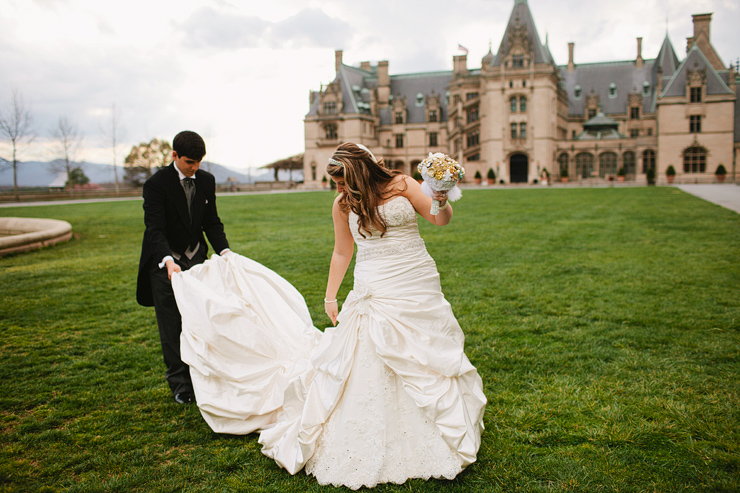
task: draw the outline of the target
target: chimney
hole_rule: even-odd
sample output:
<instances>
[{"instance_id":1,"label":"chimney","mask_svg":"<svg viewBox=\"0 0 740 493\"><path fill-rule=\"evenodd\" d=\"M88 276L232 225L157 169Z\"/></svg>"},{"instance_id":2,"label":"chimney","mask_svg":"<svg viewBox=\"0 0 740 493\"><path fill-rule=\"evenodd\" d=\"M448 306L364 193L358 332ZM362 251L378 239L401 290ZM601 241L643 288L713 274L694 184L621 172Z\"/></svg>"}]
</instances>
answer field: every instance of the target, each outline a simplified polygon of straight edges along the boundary
<instances>
[{"instance_id":1,"label":"chimney","mask_svg":"<svg viewBox=\"0 0 740 493\"><path fill-rule=\"evenodd\" d=\"M388 61L379 61L377 66L378 82L377 95L378 93L378 103L380 107L385 107L389 104L390 92L390 80L388 66Z\"/></svg>"},{"instance_id":2,"label":"chimney","mask_svg":"<svg viewBox=\"0 0 740 493\"><path fill-rule=\"evenodd\" d=\"M467 76L467 55L465 54L463 55L457 55L453 56L453 65L454 69L453 71L455 76Z\"/></svg>"},{"instance_id":3,"label":"chimney","mask_svg":"<svg viewBox=\"0 0 740 493\"><path fill-rule=\"evenodd\" d=\"M706 14L696 14L692 15L694 27L694 38L698 39L700 34L704 34L706 36L706 40L709 41L710 39L710 25L711 21L712 13L708 13Z\"/></svg>"},{"instance_id":4,"label":"chimney","mask_svg":"<svg viewBox=\"0 0 740 493\"><path fill-rule=\"evenodd\" d=\"M637 37L637 53L636 64L636 68L642 68L643 66L643 59L641 55L642 41L642 37Z\"/></svg>"},{"instance_id":5,"label":"chimney","mask_svg":"<svg viewBox=\"0 0 740 493\"><path fill-rule=\"evenodd\" d=\"M686 38L687 42L686 49L686 53L688 53L695 42L695 38L693 37L688 37Z\"/></svg>"},{"instance_id":6,"label":"chimney","mask_svg":"<svg viewBox=\"0 0 740 493\"><path fill-rule=\"evenodd\" d=\"M568 46L569 55L568 62L567 71L570 73L574 72L575 67L574 64L574 43L569 41Z\"/></svg>"},{"instance_id":7,"label":"chimney","mask_svg":"<svg viewBox=\"0 0 740 493\"><path fill-rule=\"evenodd\" d=\"M340 68L343 63L343 51L341 50L336 50L335 53L335 71L338 72Z\"/></svg>"},{"instance_id":8,"label":"chimney","mask_svg":"<svg viewBox=\"0 0 740 493\"><path fill-rule=\"evenodd\" d=\"M369 61L364 61L362 62L361 63L361 69L367 71L371 71L371 65Z\"/></svg>"}]
</instances>

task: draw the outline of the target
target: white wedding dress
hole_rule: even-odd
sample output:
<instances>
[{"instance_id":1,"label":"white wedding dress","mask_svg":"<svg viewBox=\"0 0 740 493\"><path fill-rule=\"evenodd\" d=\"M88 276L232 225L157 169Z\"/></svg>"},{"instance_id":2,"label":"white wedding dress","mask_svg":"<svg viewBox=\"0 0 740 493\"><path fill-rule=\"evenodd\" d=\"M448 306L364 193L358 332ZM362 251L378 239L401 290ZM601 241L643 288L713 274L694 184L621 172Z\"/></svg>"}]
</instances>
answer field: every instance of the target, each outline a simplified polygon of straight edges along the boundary
<instances>
[{"instance_id":1,"label":"white wedding dress","mask_svg":"<svg viewBox=\"0 0 740 493\"><path fill-rule=\"evenodd\" d=\"M358 232L356 215L350 213L350 227L357 245L354 287L343 304L338 325L319 332L313 325L303 297L293 286L268 268L240 255L214 256L205 263L173 277L173 286L183 321L181 344L182 359L190 366L198 407L209 426L218 433L243 434L259 431L263 452L292 474L304 468L322 484L344 485L354 489L388 482L401 483L410 478L452 478L475 460L480 444L485 403L481 379L463 351L464 335L441 291L437 268L419 235L414 208L406 198L396 197L379 208L389 227L382 239L378 232L364 239Z\"/></svg>"}]
</instances>

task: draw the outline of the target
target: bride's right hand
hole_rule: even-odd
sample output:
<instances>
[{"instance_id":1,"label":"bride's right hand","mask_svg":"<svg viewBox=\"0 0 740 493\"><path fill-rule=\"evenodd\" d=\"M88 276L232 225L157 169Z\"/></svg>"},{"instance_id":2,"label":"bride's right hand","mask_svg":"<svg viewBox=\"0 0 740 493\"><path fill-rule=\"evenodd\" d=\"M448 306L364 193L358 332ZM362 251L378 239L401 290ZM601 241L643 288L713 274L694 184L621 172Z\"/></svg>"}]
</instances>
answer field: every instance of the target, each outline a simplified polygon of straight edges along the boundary
<instances>
[{"instance_id":1,"label":"bride's right hand","mask_svg":"<svg viewBox=\"0 0 740 493\"><path fill-rule=\"evenodd\" d=\"M331 320L333 325L336 326L338 314L338 301L334 301L330 303L325 303L325 311L327 315Z\"/></svg>"}]
</instances>

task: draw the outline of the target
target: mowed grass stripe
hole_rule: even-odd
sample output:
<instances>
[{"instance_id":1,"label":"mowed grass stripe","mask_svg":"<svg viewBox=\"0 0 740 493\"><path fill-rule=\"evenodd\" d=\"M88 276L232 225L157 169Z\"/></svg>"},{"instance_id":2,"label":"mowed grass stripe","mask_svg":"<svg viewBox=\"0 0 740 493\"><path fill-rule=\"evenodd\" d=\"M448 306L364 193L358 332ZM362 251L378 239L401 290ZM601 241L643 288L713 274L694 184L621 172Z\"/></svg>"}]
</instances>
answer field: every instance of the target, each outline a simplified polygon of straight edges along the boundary
<instances>
[{"instance_id":1,"label":"mowed grass stripe","mask_svg":"<svg viewBox=\"0 0 740 493\"><path fill-rule=\"evenodd\" d=\"M455 207L454 222L442 229L420 222L421 233L438 265L444 290L466 335L466 351L482 376L489 400L479 460L453 481L414 480L402 485L381 485L375 491L535 491L665 491L737 491L740 480L740 306L740 216L672 188L468 190ZM264 491L277 492L330 491L302 473L292 477L261 454L256 436L238 437L212 434L195 407L176 406L167 391L153 310L137 306L134 294L143 223L141 201L8 208L3 216L62 218L73 225L75 240L47 249L0 259L0 379L0 491ZM330 324L323 312L324 290L332 247L331 192L219 197L219 208L233 250L260 262L281 274L304 294L317 328ZM349 275L340 292L341 300L352 287Z\"/></svg>"}]
</instances>

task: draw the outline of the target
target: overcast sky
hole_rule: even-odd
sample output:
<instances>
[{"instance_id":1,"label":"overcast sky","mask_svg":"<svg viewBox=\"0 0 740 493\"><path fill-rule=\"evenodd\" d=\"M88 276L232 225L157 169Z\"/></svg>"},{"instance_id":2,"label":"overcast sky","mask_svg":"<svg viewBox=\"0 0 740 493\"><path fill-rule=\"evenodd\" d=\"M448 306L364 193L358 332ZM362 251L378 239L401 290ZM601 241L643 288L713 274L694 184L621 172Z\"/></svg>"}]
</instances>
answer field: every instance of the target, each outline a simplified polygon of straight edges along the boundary
<instances>
[{"instance_id":1,"label":"overcast sky","mask_svg":"<svg viewBox=\"0 0 740 493\"><path fill-rule=\"evenodd\" d=\"M0 0L0 108L7 108L14 87L21 92L33 116L38 138L21 156L21 160L53 159L43 144L62 115L77 124L86 139L77 159L111 164L112 152L103 136L110 123L112 106L117 108L121 144L118 154L119 165L133 144L159 137L170 141L180 129L196 130L207 140L208 160L238 169L259 166L303 151L303 118L308 109L309 93L334 78L334 49L344 49L344 62L356 66L362 61L388 60L391 74L450 69L459 44L469 48L468 67L477 69L491 42L496 53L515 0L379 0L369 1L329 0ZM711 40L726 66L740 57L740 2L736 0L630 0L587 2L579 0L529 0L529 4L542 42L546 37L557 64L567 64L567 43L575 42L575 63L635 59L637 36L643 37L643 58L655 58L667 31L679 58L685 56L686 37L693 35L691 14L713 12ZM7 148L0 148L0 156L8 158Z\"/></svg>"}]
</instances>

